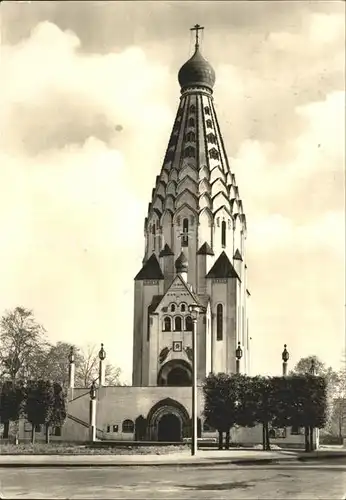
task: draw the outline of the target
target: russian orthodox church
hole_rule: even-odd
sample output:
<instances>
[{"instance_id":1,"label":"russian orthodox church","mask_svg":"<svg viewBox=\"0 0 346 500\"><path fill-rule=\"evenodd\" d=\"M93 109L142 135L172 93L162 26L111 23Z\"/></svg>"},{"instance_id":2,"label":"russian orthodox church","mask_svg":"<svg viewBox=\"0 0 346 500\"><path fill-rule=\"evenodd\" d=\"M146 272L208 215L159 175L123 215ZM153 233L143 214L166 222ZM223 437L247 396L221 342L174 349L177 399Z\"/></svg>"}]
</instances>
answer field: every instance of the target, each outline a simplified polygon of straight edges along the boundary
<instances>
[{"instance_id":1,"label":"russian orthodox church","mask_svg":"<svg viewBox=\"0 0 346 500\"><path fill-rule=\"evenodd\" d=\"M160 173L156 179L144 224L145 249L142 267L134 279L133 367L132 386L104 386L105 352L102 346L100 353L100 369L98 383L90 388L74 388L74 355L70 355L68 418L62 429L57 429L54 439L75 441L102 440L140 440L181 441L191 436L192 386L192 368L193 358L192 333L194 320L190 308L198 305L196 359L197 375L198 437L216 438L216 431L204 423L202 382L210 372L249 373L250 355L248 312L249 293L247 281L246 246L247 227L243 204L235 176L231 170L215 109L213 91L216 77L213 67L201 54L198 35L200 27L195 25L196 41L194 55L179 69L180 100ZM261 443L262 431L257 428L233 430L232 441L240 443ZM22 431L30 437L31 425ZM302 436L296 436L299 443Z\"/></svg>"},{"instance_id":2,"label":"russian orthodox church","mask_svg":"<svg viewBox=\"0 0 346 500\"><path fill-rule=\"evenodd\" d=\"M188 306L194 303L201 305L206 312L198 318L197 361L199 383L211 372L234 373L238 342L243 349L242 372L248 372L249 348L247 305L249 293L247 289L246 242L246 218L235 176L231 171L214 105L213 90L215 82L215 71L201 54L197 36L194 54L181 68L178 74L181 97L160 174L156 178L144 225L145 251L142 268L135 278L134 335L133 352L133 386L191 386L192 322Z\"/></svg>"}]
</instances>

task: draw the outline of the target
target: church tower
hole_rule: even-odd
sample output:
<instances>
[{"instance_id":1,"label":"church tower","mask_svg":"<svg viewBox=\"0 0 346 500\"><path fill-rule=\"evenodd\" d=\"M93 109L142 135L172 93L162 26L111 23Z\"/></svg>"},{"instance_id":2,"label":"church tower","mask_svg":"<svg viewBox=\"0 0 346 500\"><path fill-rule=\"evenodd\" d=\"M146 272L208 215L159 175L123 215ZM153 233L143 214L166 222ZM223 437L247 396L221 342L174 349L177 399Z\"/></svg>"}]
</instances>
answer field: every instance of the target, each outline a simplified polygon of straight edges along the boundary
<instances>
[{"instance_id":1,"label":"church tower","mask_svg":"<svg viewBox=\"0 0 346 500\"><path fill-rule=\"evenodd\" d=\"M197 367L199 384L211 372L236 372L235 352L239 342L243 350L240 371L247 374L249 367L249 341L247 311L247 301L250 294L247 289L246 242L246 219L235 176L231 171L214 106L213 89L215 82L215 71L201 54L199 43L199 31L204 29L198 25L191 29L196 33L195 52L181 68L178 75L181 92L180 101L160 173L156 178L144 225L145 251L142 268L135 278L133 357L133 386L191 385L192 369L192 322L188 307L192 302L204 306L205 313L199 315L197 326Z\"/></svg>"}]
</instances>

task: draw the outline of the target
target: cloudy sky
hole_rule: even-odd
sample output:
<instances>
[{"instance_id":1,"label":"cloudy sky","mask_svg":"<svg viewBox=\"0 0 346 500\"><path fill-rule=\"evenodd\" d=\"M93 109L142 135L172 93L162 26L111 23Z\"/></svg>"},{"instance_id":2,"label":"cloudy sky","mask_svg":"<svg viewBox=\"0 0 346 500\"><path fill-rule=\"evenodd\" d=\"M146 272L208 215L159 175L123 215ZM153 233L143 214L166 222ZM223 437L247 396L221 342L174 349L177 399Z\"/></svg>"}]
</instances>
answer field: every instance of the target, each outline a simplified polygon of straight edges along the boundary
<instances>
[{"instance_id":1,"label":"cloudy sky","mask_svg":"<svg viewBox=\"0 0 346 500\"><path fill-rule=\"evenodd\" d=\"M72 2L1 2L1 7L0 180L2 191L0 199L0 313L19 304L33 309L38 320L44 324L51 340L73 341L82 345L104 342L110 361L122 368L124 380L131 380L132 342L133 277L141 267L144 247L143 222L155 178L159 172L179 99L177 72L193 51L189 28L197 22L205 26L202 51L216 70L215 103L231 165L237 178L248 221L248 261L251 302L252 373L280 373L282 345L287 342L292 366L300 357L314 353L329 364L339 367L345 345L345 181L344 176L345 50L345 5L341 2L291 2L177 2Z\"/></svg>"}]
</instances>

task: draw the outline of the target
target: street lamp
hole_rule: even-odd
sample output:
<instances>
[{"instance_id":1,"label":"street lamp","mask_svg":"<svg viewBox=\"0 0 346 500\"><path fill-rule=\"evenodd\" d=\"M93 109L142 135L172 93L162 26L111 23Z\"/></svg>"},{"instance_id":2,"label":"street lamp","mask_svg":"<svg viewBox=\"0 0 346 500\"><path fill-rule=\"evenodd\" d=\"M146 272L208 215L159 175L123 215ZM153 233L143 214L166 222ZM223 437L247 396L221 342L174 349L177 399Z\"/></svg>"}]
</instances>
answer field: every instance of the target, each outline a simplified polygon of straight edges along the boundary
<instances>
[{"instance_id":1,"label":"street lamp","mask_svg":"<svg viewBox=\"0 0 346 500\"><path fill-rule=\"evenodd\" d=\"M243 350L242 352L240 341L238 342L238 346L236 350L236 373L239 374L240 372L240 359L241 359L243 355Z\"/></svg>"},{"instance_id":2,"label":"street lamp","mask_svg":"<svg viewBox=\"0 0 346 500\"><path fill-rule=\"evenodd\" d=\"M287 344L284 344L284 349L282 353L282 358L283 362L282 366L283 372L283 376L286 376L287 374L287 363L289 359L289 353L287 349Z\"/></svg>"},{"instance_id":3,"label":"street lamp","mask_svg":"<svg viewBox=\"0 0 346 500\"><path fill-rule=\"evenodd\" d=\"M101 348L98 355L100 360L104 360L106 357L106 353L104 349L104 345L105 344L101 343Z\"/></svg>"},{"instance_id":4,"label":"street lamp","mask_svg":"<svg viewBox=\"0 0 346 500\"><path fill-rule=\"evenodd\" d=\"M69 362L72 363L75 361L74 351L74 347L72 346L71 345L70 350L68 357Z\"/></svg>"},{"instance_id":5,"label":"street lamp","mask_svg":"<svg viewBox=\"0 0 346 500\"><path fill-rule=\"evenodd\" d=\"M71 345L70 350L68 357L69 365L69 388L71 389L70 396L71 400L73 400L73 395L75 375L75 362L74 347L72 346Z\"/></svg>"},{"instance_id":6,"label":"street lamp","mask_svg":"<svg viewBox=\"0 0 346 500\"><path fill-rule=\"evenodd\" d=\"M99 358L99 386L101 387L105 385L105 365L104 361L106 357L106 352L104 349L104 345L105 344L101 343L101 348L98 354Z\"/></svg>"},{"instance_id":7,"label":"street lamp","mask_svg":"<svg viewBox=\"0 0 346 500\"><path fill-rule=\"evenodd\" d=\"M93 380L90 389L89 393L90 397L90 412L89 433L89 437L90 441L95 442L96 438L96 387L95 380Z\"/></svg>"},{"instance_id":8,"label":"street lamp","mask_svg":"<svg viewBox=\"0 0 346 500\"><path fill-rule=\"evenodd\" d=\"M89 395L90 393L90 398L91 400L95 400L96 398L96 387L95 380L93 380L90 388Z\"/></svg>"},{"instance_id":9,"label":"street lamp","mask_svg":"<svg viewBox=\"0 0 346 500\"><path fill-rule=\"evenodd\" d=\"M193 326L192 331L192 421L191 452L192 457L197 454L198 444L197 411L197 322L198 314L205 311L205 308L196 303L188 306L188 309L191 314Z\"/></svg>"}]
</instances>

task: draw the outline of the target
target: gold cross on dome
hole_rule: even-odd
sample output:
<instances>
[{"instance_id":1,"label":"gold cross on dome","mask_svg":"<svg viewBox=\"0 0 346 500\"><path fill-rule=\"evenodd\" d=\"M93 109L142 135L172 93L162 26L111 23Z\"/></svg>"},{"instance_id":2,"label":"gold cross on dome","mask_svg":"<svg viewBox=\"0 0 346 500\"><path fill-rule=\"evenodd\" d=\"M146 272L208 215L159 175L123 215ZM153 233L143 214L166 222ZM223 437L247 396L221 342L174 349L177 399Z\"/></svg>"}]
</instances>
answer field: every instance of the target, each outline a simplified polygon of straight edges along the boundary
<instances>
[{"instance_id":1,"label":"gold cross on dome","mask_svg":"<svg viewBox=\"0 0 346 500\"><path fill-rule=\"evenodd\" d=\"M199 31L205 30L204 29L204 27L203 27L198 24L197 24L193 26L195 27L190 28L191 31L195 31L196 33L196 39L195 48L197 49L199 46Z\"/></svg>"}]
</instances>

